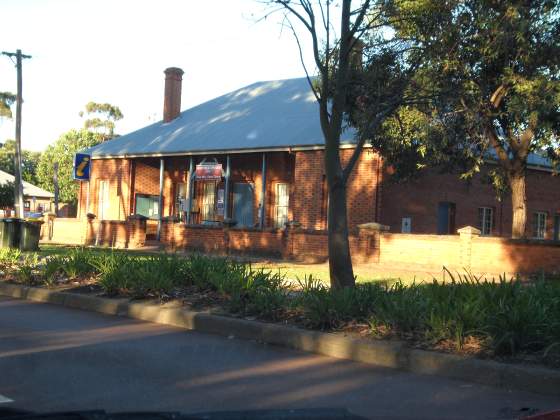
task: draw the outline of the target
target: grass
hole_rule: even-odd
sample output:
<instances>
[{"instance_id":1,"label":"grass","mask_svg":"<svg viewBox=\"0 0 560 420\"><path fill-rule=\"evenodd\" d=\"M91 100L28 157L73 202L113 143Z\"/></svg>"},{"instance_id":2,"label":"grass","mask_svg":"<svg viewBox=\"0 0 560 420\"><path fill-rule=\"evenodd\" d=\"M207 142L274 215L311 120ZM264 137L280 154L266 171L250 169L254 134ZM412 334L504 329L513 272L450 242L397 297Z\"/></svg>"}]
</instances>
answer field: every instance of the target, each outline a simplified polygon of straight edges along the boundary
<instances>
[{"instance_id":1,"label":"grass","mask_svg":"<svg viewBox=\"0 0 560 420\"><path fill-rule=\"evenodd\" d=\"M444 281L445 277L443 272L436 273L434 272L417 272L401 270L400 271L394 270L389 271L373 267L373 264L354 264L354 273L358 283L381 282L395 282L399 280L407 284L417 283L423 281L430 281L435 277ZM271 270L277 270L288 279L294 280L303 279L307 276L311 276L315 279L328 284L329 274L329 270L328 263L303 263L278 261L255 262L255 267Z\"/></svg>"},{"instance_id":2,"label":"grass","mask_svg":"<svg viewBox=\"0 0 560 420\"><path fill-rule=\"evenodd\" d=\"M398 271L394 270L390 271L375 268L370 264L354 264L354 270L358 283L375 282L395 282L399 280L404 283L408 284L417 283L423 281L431 281L434 277L444 281L449 278L445 272L426 272L408 271L402 270ZM306 263L292 262L264 259L250 260L253 268L275 271L279 272L285 279L297 282L297 280L309 276L328 284L329 272L328 263L324 262L320 263ZM68 255L76 246L46 245L41 245L41 249L39 255L47 256L56 255ZM115 250L108 248L88 248L91 252L102 253L112 252L138 256L147 256L154 255L154 252L122 250ZM187 257L191 254L176 254Z\"/></svg>"},{"instance_id":3,"label":"grass","mask_svg":"<svg viewBox=\"0 0 560 420\"><path fill-rule=\"evenodd\" d=\"M493 356L531 355L554 365L560 365L560 279L542 276L539 280L529 283L502 277L497 282L467 274L458 275L446 271L446 282L436 279L422 282L394 280L362 282L352 289L331 290L314 274L298 273L297 287L289 278L291 273L276 266L266 266L230 259L196 255L136 254L117 251L104 251L74 248L59 249L38 263L36 254L21 255L16 252L0 251L0 262L5 273L11 273L16 281L31 284L38 279L47 287L53 287L60 276L70 280L93 277L106 294L136 298L155 297L162 299L176 296L178 291L189 293L212 293L220 297L221 304L231 313L267 320L289 322L315 329L335 330L359 327L360 332L377 337L398 337L426 347L461 352L467 351Z\"/></svg>"}]
</instances>

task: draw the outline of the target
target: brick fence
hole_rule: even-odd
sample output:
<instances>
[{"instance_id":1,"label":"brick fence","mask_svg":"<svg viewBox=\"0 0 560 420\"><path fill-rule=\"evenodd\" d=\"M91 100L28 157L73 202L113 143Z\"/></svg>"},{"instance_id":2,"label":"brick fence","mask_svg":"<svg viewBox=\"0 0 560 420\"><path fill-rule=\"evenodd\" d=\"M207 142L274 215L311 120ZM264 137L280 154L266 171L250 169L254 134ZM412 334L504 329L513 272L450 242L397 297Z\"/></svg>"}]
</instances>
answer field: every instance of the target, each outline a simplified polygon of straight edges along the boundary
<instances>
[{"instance_id":1,"label":"brick fence","mask_svg":"<svg viewBox=\"0 0 560 420\"><path fill-rule=\"evenodd\" d=\"M522 239L512 239L480 236L480 231L472 227L459 228L459 235L434 235L381 233L379 237L379 256L378 263L380 268L388 267L410 271L418 270L427 271L441 271L444 267L453 272L478 274L496 276L503 274L510 276L517 274L530 274L539 272L560 273L560 243L553 241Z\"/></svg>"},{"instance_id":2,"label":"brick fence","mask_svg":"<svg viewBox=\"0 0 560 420\"><path fill-rule=\"evenodd\" d=\"M349 239L352 258L355 263L369 264L380 269L416 271L441 272L444 267L452 271L465 272L495 276L502 274L510 275L535 273L540 271L560 272L560 243L551 241L510 239L480 236L480 231L471 227L462 228L457 235L396 234L387 232L383 226L375 224L360 225L359 234L350 235ZM242 229L206 226L190 226L165 220L162 224L161 241L166 247L175 250L192 250L223 255L256 255L311 262L323 262L328 259L327 232L320 230L306 230L292 227L285 229ZM125 248L139 248L145 245L147 230L146 220L131 217L125 221L98 221L94 219L55 219L49 241L47 223L43 225L42 240L58 243L109 246Z\"/></svg>"},{"instance_id":3,"label":"brick fence","mask_svg":"<svg viewBox=\"0 0 560 420\"><path fill-rule=\"evenodd\" d=\"M307 230L290 228L284 229L267 229L263 230L247 228L242 229L204 226L188 226L183 224L164 222L162 226L161 238L162 242L173 249L184 249L195 250L223 255L235 254L246 255L257 255L311 262L322 262L328 260L327 231ZM377 262L378 249L375 245L376 235L364 232L359 235L351 235L349 239L353 260L360 263L369 262Z\"/></svg>"},{"instance_id":4,"label":"brick fence","mask_svg":"<svg viewBox=\"0 0 560 420\"><path fill-rule=\"evenodd\" d=\"M131 217L124 221L110 221L106 220L100 221L90 218L81 219L73 218L56 218L49 221L47 216L45 223L42 226L40 239L44 243L72 244L77 245L91 245L108 246L120 248L140 248L145 245L146 231L146 221L139 218Z\"/></svg>"}]
</instances>

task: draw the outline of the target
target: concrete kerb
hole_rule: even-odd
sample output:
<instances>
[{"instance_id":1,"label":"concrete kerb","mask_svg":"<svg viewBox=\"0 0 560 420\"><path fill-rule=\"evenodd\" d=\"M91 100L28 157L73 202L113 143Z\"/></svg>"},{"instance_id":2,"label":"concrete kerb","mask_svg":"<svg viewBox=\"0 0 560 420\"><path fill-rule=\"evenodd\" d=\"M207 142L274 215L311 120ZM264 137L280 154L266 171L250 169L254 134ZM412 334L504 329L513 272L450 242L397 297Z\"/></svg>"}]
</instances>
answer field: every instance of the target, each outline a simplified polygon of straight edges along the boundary
<instances>
[{"instance_id":1,"label":"concrete kerb","mask_svg":"<svg viewBox=\"0 0 560 420\"><path fill-rule=\"evenodd\" d=\"M130 302L125 299L110 299L10 284L0 282L0 295L34 301L51 303L73 308L121 316L193 330L201 332L252 340L308 352L385 367L394 368L421 374L437 375L502 388L560 396L560 371L524 365L513 365L423 350L411 349L401 342L365 340L334 334L304 330L294 327L260 322L190 311L180 308L170 308L148 303Z\"/></svg>"}]
</instances>

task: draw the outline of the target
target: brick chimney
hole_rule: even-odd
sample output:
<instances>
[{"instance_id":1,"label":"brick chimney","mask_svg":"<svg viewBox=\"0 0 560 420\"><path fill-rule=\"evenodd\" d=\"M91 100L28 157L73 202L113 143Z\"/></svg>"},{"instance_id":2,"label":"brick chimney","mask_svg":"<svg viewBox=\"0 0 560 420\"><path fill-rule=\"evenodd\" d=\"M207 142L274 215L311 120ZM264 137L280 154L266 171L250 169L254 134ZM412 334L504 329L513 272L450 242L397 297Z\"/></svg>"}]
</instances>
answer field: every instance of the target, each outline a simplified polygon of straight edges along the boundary
<instances>
[{"instance_id":1,"label":"brick chimney","mask_svg":"<svg viewBox=\"0 0 560 420\"><path fill-rule=\"evenodd\" d=\"M176 118L180 114L181 106L182 77L184 73L182 69L174 67L170 67L165 70L165 82L164 103L163 118L164 122L169 122Z\"/></svg>"}]
</instances>

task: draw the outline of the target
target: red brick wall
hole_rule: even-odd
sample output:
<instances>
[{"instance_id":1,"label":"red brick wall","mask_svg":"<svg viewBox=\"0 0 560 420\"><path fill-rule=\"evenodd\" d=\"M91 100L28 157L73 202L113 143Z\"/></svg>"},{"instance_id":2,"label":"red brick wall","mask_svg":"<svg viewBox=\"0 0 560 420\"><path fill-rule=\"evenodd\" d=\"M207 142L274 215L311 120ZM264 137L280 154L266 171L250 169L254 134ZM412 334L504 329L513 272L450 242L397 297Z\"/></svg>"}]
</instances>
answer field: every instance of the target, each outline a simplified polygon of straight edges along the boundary
<instances>
[{"instance_id":1,"label":"red brick wall","mask_svg":"<svg viewBox=\"0 0 560 420\"><path fill-rule=\"evenodd\" d=\"M485 275L491 277L496 277L502 274L509 276L517 274L532 274L540 271L560 273L560 245L554 242L529 240L516 240L504 238L492 237L449 235L397 234L385 233L380 236L379 263L381 267L388 269L401 269L409 271L418 271L441 272L444 267L450 270L455 276L457 272L462 275L472 272L477 275Z\"/></svg>"},{"instance_id":2,"label":"red brick wall","mask_svg":"<svg viewBox=\"0 0 560 420\"><path fill-rule=\"evenodd\" d=\"M477 237L473 239L471 253L471 263L474 270L481 272L487 272L499 274L504 273L532 273L540 271L551 272L560 272L560 245L551 242L527 240L516 240L501 238Z\"/></svg>"},{"instance_id":3,"label":"red brick wall","mask_svg":"<svg viewBox=\"0 0 560 420\"><path fill-rule=\"evenodd\" d=\"M49 240L49 229L51 229L51 237L50 241L54 243L67 244L74 244L79 245L84 244L86 233L86 223L83 219L73 218L56 218L52 221L52 225L50 228L48 222L43 223L41 226L41 234L40 238L43 242Z\"/></svg>"},{"instance_id":4,"label":"red brick wall","mask_svg":"<svg viewBox=\"0 0 560 420\"><path fill-rule=\"evenodd\" d=\"M454 268L460 266L461 262L460 258L461 254L459 235L431 235L409 234L396 234L387 233L380 235L380 250L379 263L387 266L400 267L412 270L441 270L443 266Z\"/></svg>"},{"instance_id":5,"label":"red brick wall","mask_svg":"<svg viewBox=\"0 0 560 420\"><path fill-rule=\"evenodd\" d=\"M41 233L41 240L45 242L81 245L92 245L96 243L101 246L108 246L124 248L138 248L145 245L146 233L146 220L130 219L126 221L111 221L107 220L99 221L95 219L55 218L52 224L52 236L49 240L48 223L43 223Z\"/></svg>"},{"instance_id":6,"label":"red brick wall","mask_svg":"<svg viewBox=\"0 0 560 420\"><path fill-rule=\"evenodd\" d=\"M328 261L328 237L326 231L311 231L295 230L290 232L289 236L286 241L286 245L287 249L286 253L290 258L301 261L318 262ZM373 263L378 261L378 248L375 243L375 237L351 234L349 238L351 256L354 263Z\"/></svg>"},{"instance_id":7,"label":"red brick wall","mask_svg":"<svg viewBox=\"0 0 560 420\"><path fill-rule=\"evenodd\" d=\"M478 226L478 207L494 207L494 236L511 236L512 210L511 199L507 194L502 202L497 201L494 189L490 184L482 182L483 176L478 174L469 182L460 180L456 174L440 174L432 170L414 180L404 183L394 183L387 173L383 185L383 203L380 216L380 222L390 226L391 232L401 232L402 217L412 217L412 233L437 233L437 208L439 202L448 201L456 203L456 227ZM528 234L531 235L532 212L543 211L548 213L546 239L553 239L553 216L560 212L560 178L543 171L528 170L527 182L528 218L527 222Z\"/></svg>"},{"instance_id":8,"label":"red brick wall","mask_svg":"<svg viewBox=\"0 0 560 420\"><path fill-rule=\"evenodd\" d=\"M98 214L99 185L100 181L105 180L109 182L109 192L110 202L108 219L115 220L124 220L129 213L129 207L131 192L129 175L131 161L128 159L110 159L106 160L93 160L91 169L89 209L86 209L88 184L82 181L80 188L79 201L80 217L84 217L88 213Z\"/></svg>"},{"instance_id":9,"label":"red brick wall","mask_svg":"<svg viewBox=\"0 0 560 420\"><path fill-rule=\"evenodd\" d=\"M307 151L305 152L296 152L295 177L295 184L291 202L294 220L300 223L303 229L321 230L326 228L326 214L327 196L326 183L324 175L324 151ZM376 221L376 201L378 197L377 186L381 175L379 171L381 163L379 155L370 149L365 148L350 177L347 188L348 223L350 231L356 233L358 224ZM340 154L344 166L353 154L353 149L342 149Z\"/></svg>"}]
</instances>

